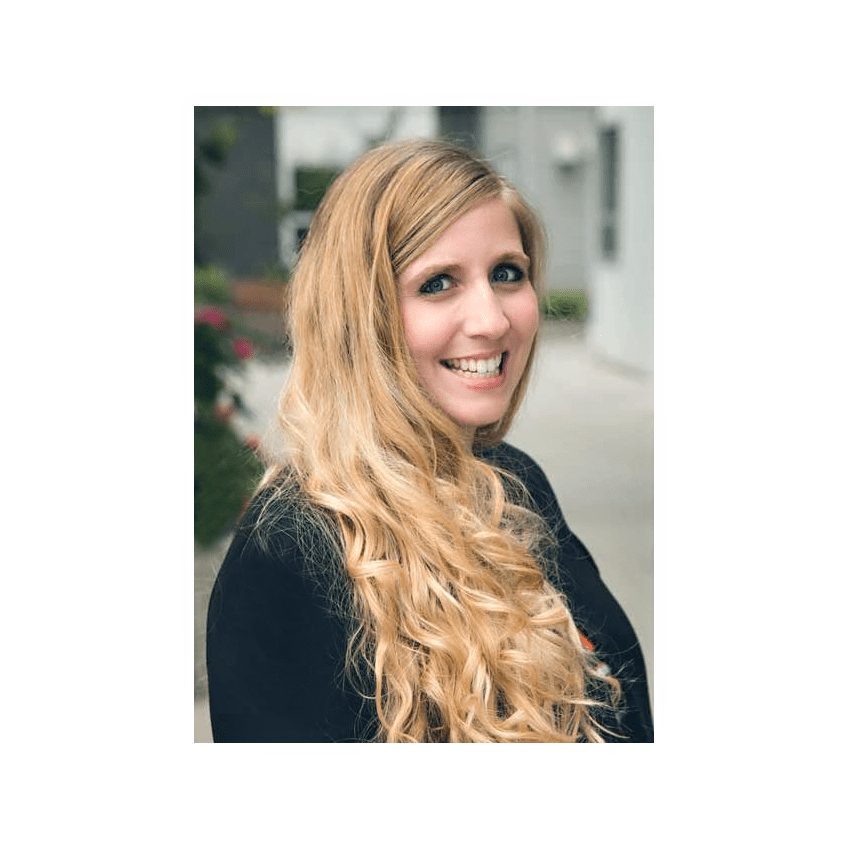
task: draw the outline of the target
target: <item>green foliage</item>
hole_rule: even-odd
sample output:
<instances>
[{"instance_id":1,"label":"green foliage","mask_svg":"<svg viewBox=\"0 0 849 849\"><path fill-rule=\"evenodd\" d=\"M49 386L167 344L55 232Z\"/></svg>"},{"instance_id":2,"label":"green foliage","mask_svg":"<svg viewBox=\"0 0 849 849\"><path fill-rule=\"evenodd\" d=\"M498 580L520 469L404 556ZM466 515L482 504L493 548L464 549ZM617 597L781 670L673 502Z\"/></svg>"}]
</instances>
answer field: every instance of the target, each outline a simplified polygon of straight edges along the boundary
<instances>
[{"instance_id":1,"label":"green foliage","mask_svg":"<svg viewBox=\"0 0 849 849\"><path fill-rule=\"evenodd\" d=\"M233 430L227 423L203 416L195 419L194 462L194 538L202 546L212 545L230 528L241 513L248 499L258 483L263 471L261 463L250 449L240 442Z\"/></svg>"},{"instance_id":2,"label":"green foliage","mask_svg":"<svg viewBox=\"0 0 849 849\"><path fill-rule=\"evenodd\" d=\"M194 360L194 390L195 400L197 404L211 409L219 394L224 389L225 383L219 367L229 363L229 357L220 340L221 334L211 326L202 323L195 325L194 334L195 355Z\"/></svg>"},{"instance_id":3,"label":"green foliage","mask_svg":"<svg viewBox=\"0 0 849 849\"><path fill-rule=\"evenodd\" d=\"M263 471L262 464L250 448L239 439L230 422L231 416L236 412L246 412L240 396L228 388L228 377L232 370L241 366L243 360L252 355L253 345L248 339L235 337L234 328L223 309L206 306L196 310L194 320L194 447L195 451L194 494L195 502L194 525L195 539L202 546L211 545L232 527L259 480Z\"/></svg>"},{"instance_id":4,"label":"green foliage","mask_svg":"<svg viewBox=\"0 0 849 849\"><path fill-rule=\"evenodd\" d=\"M253 353L253 344L246 338L236 338L237 332L254 338L256 334L231 321L226 308L231 302L230 282L226 270L205 264L197 243L199 199L210 190L210 176L223 166L229 153L238 140L241 115L255 109L266 118L272 116L274 107L245 107L231 110L233 114L218 119L195 145L194 165L195 187L195 265L194 296L196 307L194 322L194 440L195 458L194 481L194 539L202 546L212 545L235 524L262 474L263 466L250 447L242 442L229 421L234 412L245 411L241 398L228 387L228 377ZM196 107L196 115L204 112L204 107Z\"/></svg>"},{"instance_id":5,"label":"green foliage","mask_svg":"<svg viewBox=\"0 0 849 849\"><path fill-rule=\"evenodd\" d=\"M229 303L231 296L227 272L222 268L214 266L195 266L194 287L194 301L200 303L222 305Z\"/></svg>"},{"instance_id":6,"label":"green foliage","mask_svg":"<svg viewBox=\"0 0 849 849\"><path fill-rule=\"evenodd\" d=\"M278 261L273 263L264 264L261 270L261 276L267 281L288 282L290 278L290 269Z\"/></svg>"},{"instance_id":7,"label":"green foliage","mask_svg":"<svg viewBox=\"0 0 849 849\"><path fill-rule=\"evenodd\" d=\"M577 321L584 321L588 314L588 300L585 292L581 290L554 290L544 297L542 303L542 312L546 317L561 319L569 319Z\"/></svg>"}]
</instances>

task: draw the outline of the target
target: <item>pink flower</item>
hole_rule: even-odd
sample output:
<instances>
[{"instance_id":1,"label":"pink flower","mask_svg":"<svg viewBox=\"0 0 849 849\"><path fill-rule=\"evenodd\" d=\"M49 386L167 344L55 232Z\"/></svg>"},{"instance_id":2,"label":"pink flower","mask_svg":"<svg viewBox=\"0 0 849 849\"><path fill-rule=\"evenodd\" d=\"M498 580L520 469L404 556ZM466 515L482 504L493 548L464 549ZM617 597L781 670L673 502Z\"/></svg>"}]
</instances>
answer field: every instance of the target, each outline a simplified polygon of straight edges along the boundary
<instances>
[{"instance_id":1,"label":"pink flower","mask_svg":"<svg viewBox=\"0 0 849 849\"><path fill-rule=\"evenodd\" d=\"M242 338L234 340L233 348L237 356L241 359L249 359L253 354L253 347L249 340Z\"/></svg>"},{"instance_id":2,"label":"pink flower","mask_svg":"<svg viewBox=\"0 0 849 849\"><path fill-rule=\"evenodd\" d=\"M217 401L213 409L213 413L216 419L224 423L228 423L235 409L233 405L227 405Z\"/></svg>"},{"instance_id":3,"label":"pink flower","mask_svg":"<svg viewBox=\"0 0 849 849\"><path fill-rule=\"evenodd\" d=\"M195 312L195 324L207 324L220 331L225 331L227 324L227 319L225 315L221 310L212 307L208 307Z\"/></svg>"}]
</instances>

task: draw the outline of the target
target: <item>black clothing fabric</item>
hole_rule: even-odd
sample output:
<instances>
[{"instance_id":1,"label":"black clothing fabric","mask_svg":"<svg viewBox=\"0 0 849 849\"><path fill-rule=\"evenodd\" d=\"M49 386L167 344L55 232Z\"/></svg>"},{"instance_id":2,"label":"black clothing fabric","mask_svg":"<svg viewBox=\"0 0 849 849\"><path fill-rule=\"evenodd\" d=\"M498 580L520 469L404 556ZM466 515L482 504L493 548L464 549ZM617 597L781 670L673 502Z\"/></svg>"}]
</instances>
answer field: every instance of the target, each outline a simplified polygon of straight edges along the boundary
<instances>
[{"instance_id":1,"label":"black clothing fabric","mask_svg":"<svg viewBox=\"0 0 849 849\"><path fill-rule=\"evenodd\" d=\"M290 516L278 516L264 545L258 536L257 519L262 493L248 509L236 533L215 582L209 606L207 626L207 662L212 733L215 742L369 742L378 728L374 702L358 695L344 674L344 660L351 626L337 601L347 588L341 567L333 574L318 564L329 558L314 556L313 546ZM556 575L552 576L564 593L577 626L622 685L623 696L612 727L625 738L609 737L610 742L653 742L653 727L643 656L631 624L603 582L589 552L566 525L550 484L541 469L529 456L506 443L480 452L481 459L515 474L526 487L534 503L556 537ZM599 717L610 728L610 715Z\"/></svg>"}]
</instances>

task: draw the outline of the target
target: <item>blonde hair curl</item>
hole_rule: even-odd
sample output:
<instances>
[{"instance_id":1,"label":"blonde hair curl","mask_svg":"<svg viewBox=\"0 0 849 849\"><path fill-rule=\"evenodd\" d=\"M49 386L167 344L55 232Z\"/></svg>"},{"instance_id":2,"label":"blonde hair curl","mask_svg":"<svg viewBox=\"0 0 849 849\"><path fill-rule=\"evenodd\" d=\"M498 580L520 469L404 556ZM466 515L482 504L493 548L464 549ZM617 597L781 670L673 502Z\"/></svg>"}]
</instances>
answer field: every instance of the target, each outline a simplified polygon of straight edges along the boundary
<instances>
[{"instance_id":1,"label":"blonde hair curl","mask_svg":"<svg viewBox=\"0 0 849 849\"><path fill-rule=\"evenodd\" d=\"M380 726L376 739L387 741L510 742L603 741L592 695L602 680L618 690L616 681L594 673L565 600L545 576L544 544L548 532L542 520L519 496L520 482L475 456L459 427L423 392L405 339L397 292L397 277L457 219L484 200L503 198L515 215L535 288L542 278L543 233L535 215L518 193L489 167L461 149L442 142L421 140L383 146L367 153L332 183L314 217L291 281L288 312L293 351L291 372L280 401L278 423L286 438L286 454L273 458L261 488L270 489L266 512L292 491L280 482L293 482L306 501L327 515L352 589L354 626L346 666L375 701ZM502 419L476 431L475 445L497 444L508 429L528 382L527 368Z\"/></svg>"}]
</instances>

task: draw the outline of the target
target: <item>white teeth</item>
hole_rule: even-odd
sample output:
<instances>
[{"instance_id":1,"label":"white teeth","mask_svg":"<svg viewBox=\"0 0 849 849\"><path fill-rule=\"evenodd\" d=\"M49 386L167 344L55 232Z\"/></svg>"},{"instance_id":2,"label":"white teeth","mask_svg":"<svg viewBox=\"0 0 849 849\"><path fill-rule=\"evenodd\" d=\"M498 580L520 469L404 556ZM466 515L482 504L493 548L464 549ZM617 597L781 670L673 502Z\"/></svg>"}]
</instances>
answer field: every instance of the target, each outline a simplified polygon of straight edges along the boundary
<instances>
[{"instance_id":1,"label":"white teeth","mask_svg":"<svg viewBox=\"0 0 849 849\"><path fill-rule=\"evenodd\" d=\"M475 359L463 358L444 361L447 366L453 370L462 371L468 375L487 376L487 377L497 375L500 371L500 366L503 355L499 355L486 359Z\"/></svg>"}]
</instances>

